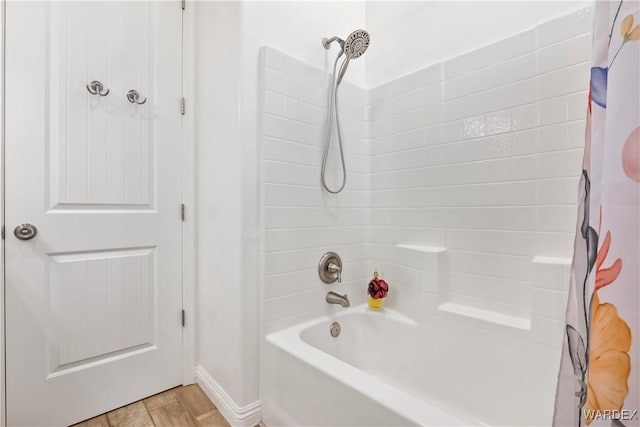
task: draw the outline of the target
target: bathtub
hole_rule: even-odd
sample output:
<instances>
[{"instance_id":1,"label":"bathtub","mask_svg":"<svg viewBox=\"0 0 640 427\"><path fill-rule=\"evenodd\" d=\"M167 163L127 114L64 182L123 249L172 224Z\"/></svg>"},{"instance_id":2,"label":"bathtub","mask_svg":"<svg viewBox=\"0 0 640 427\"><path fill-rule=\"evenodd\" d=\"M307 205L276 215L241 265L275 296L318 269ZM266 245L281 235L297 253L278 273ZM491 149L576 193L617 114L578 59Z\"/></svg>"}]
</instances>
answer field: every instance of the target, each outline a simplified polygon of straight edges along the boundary
<instances>
[{"instance_id":1,"label":"bathtub","mask_svg":"<svg viewBox=\"0 0 640 427\"><path fill-rule=\"evenodd\" d=\"M373 312L363 305L344 310L332 316L322 317L267 335L265 348L268 371L262 392L263 420L267 426L285 425L306 426L397 426L550 425L551 421L557 364L553 359L558 353L542 348L534 348L528 343L470 326L461 328L458 323L432 317L417 321L392 310ZM330 324L335 321L341 325L341 334L335 338L330 335Z\"/></svg>"}]
</instances>

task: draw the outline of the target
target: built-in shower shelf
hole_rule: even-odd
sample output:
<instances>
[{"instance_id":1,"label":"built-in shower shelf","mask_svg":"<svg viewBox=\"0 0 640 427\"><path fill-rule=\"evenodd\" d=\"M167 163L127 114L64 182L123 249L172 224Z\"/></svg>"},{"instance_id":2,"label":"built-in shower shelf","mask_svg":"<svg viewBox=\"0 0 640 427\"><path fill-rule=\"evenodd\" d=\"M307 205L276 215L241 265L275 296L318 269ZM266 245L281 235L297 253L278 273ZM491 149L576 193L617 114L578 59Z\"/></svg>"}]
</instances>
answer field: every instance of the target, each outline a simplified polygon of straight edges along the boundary
<instances>
[{"instance_id":1,"label":"built-in shower shelf","mask_svg":"<svg viewBox=\"0 0 640 427\"><path fill-rule=\"evenodd\" d=\"M447 312L492 323L519 329L524 330L530 330L531 326L531 319L526 317L515 316L488 310L485 310L465 305L449 302L438 305L438 309Z\"/></svg>"},{"instance_id":2,"label":"built-in shower shelf","mask_svg":"<svg viewBox=\"0 0 640 427\"><path fill-rule=\"evenodd\" d=\"M442 253L446 251L446 249L441 247L436 247L416 245L406 244L397 244L396 247L404 249L414 250L415 251L427 253L434 254Z\"/></svg>"},{"instance_id":3,"label":"built-in shower shelf","mask_svg":"<svg viewBox=\"0 0 640 427\"><path fill-rule=\"evenodd\" d=\"M428 272L434 276L432 280L435 283L442 283L444 279L441 274L446 273L446 263L445 265L446 248L434 246L430 246L410 244L396 244L395 247L396 248L395 255L402 260L402 264Z\"/></svg>"},{"instance_id":4,"label":"built-in shower shelf","mask_svg":"<svg viewBox=\"0 0 640 427\"><path fill-rule=\"evenodd\" d=\"M535 256L531 262L538 264L560 265L564 265L571 266L571 258L552 257L542 256Z\"/></svg>"}]
</instances>

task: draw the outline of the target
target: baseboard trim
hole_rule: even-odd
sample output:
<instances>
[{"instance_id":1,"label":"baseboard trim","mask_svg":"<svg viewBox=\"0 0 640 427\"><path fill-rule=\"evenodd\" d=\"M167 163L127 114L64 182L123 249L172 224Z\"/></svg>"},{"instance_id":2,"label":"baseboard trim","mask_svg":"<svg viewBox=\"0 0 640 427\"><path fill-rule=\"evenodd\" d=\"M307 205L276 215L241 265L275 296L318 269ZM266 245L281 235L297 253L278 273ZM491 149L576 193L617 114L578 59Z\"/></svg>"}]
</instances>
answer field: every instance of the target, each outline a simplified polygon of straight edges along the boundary
<instances>
[{"instance_id":1,"label":"baseboard trim","mask_svg":"<svg viewBox=\"0 0 640 427\"><path fill-rule=\"evenodd\" d=\"M213 378L209 374L203 367L199 365L195 369L195 378L196 382L203 390L232 427L253 427L259 424L261 420L260 411L261 409L259 400L244 406L239 406Z\"/></svg>"}]
</instances>

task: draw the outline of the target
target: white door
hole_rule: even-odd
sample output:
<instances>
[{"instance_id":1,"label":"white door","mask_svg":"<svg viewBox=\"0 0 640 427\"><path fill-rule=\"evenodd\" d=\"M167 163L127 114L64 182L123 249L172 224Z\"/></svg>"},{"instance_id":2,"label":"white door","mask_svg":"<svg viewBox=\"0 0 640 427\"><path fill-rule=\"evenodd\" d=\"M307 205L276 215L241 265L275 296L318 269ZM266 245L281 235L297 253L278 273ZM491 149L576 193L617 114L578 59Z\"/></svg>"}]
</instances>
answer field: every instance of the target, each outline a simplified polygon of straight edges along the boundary
<instances>
[{"instance_id":1,"label":"white door","mask_svg":"<svg viewBox=\"0 0 640 427\"><path fill-rule=\"evenodd\" d=\"M132 2L8 2L6 6L6 186L5 199L7 398L7 413L9 426L62 425L77 422L180 384L182 348L181 217L181 52L182 12L180 1ZM31 240L19 240L13 229L24 222L35 226L38 232ZM104 96L90 93L87 84L100 80ZM138 103L131 103L126 95L129 90L139 91Z\"/></svg>"}]
</instances>

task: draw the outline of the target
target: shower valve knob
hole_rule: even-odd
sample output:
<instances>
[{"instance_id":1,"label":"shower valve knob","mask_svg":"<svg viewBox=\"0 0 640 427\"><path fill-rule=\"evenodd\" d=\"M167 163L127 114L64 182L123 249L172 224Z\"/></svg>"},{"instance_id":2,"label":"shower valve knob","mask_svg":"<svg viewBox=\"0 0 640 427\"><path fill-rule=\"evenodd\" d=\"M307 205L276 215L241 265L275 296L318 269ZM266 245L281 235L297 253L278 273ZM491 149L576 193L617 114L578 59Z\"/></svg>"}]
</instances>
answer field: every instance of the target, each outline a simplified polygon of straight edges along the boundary
<instances>
[{"instance_id":1,"label":"shower valve knob","mask_svg":"<svg viewBox=\"0 0 640 427\"><path fill-rule=\"evenodd\" d=\"M326 252L321 258L318 264L318 270L319 276L323 282L329 284L337 282L341 283L342 262L340 256L334 252Z\"/></svg>"}]
</instances>

